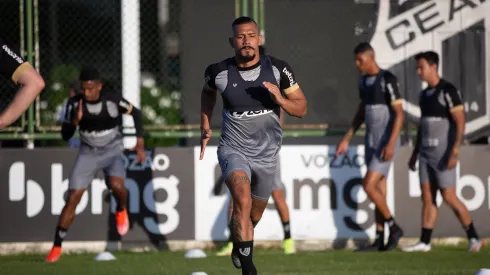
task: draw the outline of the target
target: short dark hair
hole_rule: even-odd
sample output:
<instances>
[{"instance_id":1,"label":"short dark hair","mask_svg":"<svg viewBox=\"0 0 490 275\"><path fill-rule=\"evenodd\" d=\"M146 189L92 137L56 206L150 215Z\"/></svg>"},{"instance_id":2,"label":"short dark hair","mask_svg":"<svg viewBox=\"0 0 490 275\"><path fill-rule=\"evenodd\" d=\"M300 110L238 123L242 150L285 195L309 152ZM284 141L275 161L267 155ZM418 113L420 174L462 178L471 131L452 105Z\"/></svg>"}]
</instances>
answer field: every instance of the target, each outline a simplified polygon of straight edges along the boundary
<instances>
[{"instance_id":1,"label":"short dark hair","mask_svg":"<svg viewBox=\"0 0 490 275\"><path fill-rule=\"evenodd\" d=\"M362 42L358 44L357 44L355 48L354 49L354 54L364 53L368 51L373 51L374 53L374 50L370 44L371 43L366 42Z\"/></svg>"},{"instance_id":2,"label":"short dark hair","mask_svg":"<svg viewBox=\"0 0 490 275\"><path fill-rule=\"evenodd\" d=\"M97 69L96 69L92 67L86 67L84 68L83 68L80 74L79 79L81 81L100 81L101 79L100 75Z\"/></svg>"},{"instance_id":3,"label":"short dark hair","mask_svg":"<svg viewBox=\"0 0 490 275\"><path fill-rule=\"evenodd\" d=\"M421 59L425 59L429 65L434 65L439 66L439 56L436 52L432 51L427 51L425 52L421 52L415 55L415 60L418 61Z\"/></svg>"},{"instance_id":4,"label":"short dark hair","mask_svg":"<svg viewBox=\"0 0 490 275\"><path fill-rule=\"evenodd\" d=\"M254 24L258 25L255 20L250 17L244 16L242 16L235 19L232 24L232 28L233 28L238 25L250 23L254 23Z\"/></svg>"}]
</instances>

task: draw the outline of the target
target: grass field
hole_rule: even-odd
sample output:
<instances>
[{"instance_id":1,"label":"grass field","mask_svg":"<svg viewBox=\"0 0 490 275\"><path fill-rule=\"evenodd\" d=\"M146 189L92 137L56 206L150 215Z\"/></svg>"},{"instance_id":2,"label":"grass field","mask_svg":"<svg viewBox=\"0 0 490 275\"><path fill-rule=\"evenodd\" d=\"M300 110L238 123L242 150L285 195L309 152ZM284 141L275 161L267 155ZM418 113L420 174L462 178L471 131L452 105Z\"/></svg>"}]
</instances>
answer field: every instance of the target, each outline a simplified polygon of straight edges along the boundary
<instances>
[{"instance_id":1,"label":"grass field","mask_svg":"<svg viewBox=\"0 0 490 275\"><path fill-rule=\"evenodd\" d=\"M440 274L473 274L480 268L490 267L490 249L484 249L478 253L468 253L465 246L458 247L437 247L428 253L405 253L397 251L381 253L355 253L351 251L303 252L285 257L280 250L263 250L257 249L254 253L255 262L260 275L293 274L347 274ZM60 261L52 264L43 263L44 255L26 255L0 256L0 274L19 275L88 274L120 275L131 274L141 275L152 274L170 274L174 275L187 274L198 271L205 271L208 275L215 274L241 274L241 272L233 267L229 257L220 257L214 256L214 251L206 251L209 257L201 259L184 259L184 252L170 252L166 251L150 253L130 253L126 252L114 253L118 260L106 262L97 262L93 260L95 254L81 254L63 255Z\"/></svg>"}]
</instances>

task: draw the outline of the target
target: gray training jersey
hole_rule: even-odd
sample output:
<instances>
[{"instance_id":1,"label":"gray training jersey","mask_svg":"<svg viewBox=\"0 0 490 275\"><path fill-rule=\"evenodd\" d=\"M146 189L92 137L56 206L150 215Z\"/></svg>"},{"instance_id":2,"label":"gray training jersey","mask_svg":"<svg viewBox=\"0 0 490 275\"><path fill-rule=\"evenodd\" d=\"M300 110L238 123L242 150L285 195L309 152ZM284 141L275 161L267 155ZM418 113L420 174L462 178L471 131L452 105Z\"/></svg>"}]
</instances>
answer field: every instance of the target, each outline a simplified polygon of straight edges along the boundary
<instances>
[{"instance_id":1,"label":"gray training jersey","mask_svg":"<svg viewBox=\"0 0 490 275\"><path fill-rule=\"evenodd\" d=\"M237 68L235 58L229 58L221 62L208 66L205 73L205 81L209 87L219 91L223 99L224 107L222 113L222 132L219 146L231 148L248 157L259 157L265 160L271 160L276 157L282 142L282 131L279 119L280 107L273 101L269 91L261 84L265 81L275 84L286 94L298 88L292 69L286 62L273 57L263 55L257 64L248 68Z\"/></svg>"},{"instance_id":2,"label":"gray training jersey","mask_svg":"<svg viewBox=\"0 0 490 275\"><path fill-rule=\"evenodd\" d=\"M434 168L444 169L447 164L447 158L453 147L455 138L455 125L451 113L452 111L463 107L461 95L454 85L443 79L434 87L429 87L421 91L419 103L421 109L420 130L421 137L420 152L420 161L426 163Z\"/></svg>"},{"instance_id":3,"label":"gray training jersey","mask_svg":"<svg viewBox=\"0 0 490 275\"><path fill-rule=\"evenodd\" d=\"M119 124L122 114L127 114L131 113L133 106L119 94L113 93L107 93L102 91L99 99L95 102L90 102L83 100L81 95L74 96L68 100L65 113L65 123L70 123L77 115L80 99L82 99L83 116L79 124L79 129L80 139L82 144L91 147L122 146L122 137Z\"/></svg>"},{"instance_id":4,"label":"gray training jersey","mask_svg":"<svg viewBox=\"0 0 490 275\"><path fill-rule=\"evenodd\" d=\"M360 98L365 106L365 123L366 127L365 144L366 147L377 152L381 150L387 143L391 135L394 119L394 113L391 105L399 101L401 102L401 97L399 91L397 77L390 72L382 69L377 75L365 75L361 76L359 87Z\"/></svg>"}]
</instances>

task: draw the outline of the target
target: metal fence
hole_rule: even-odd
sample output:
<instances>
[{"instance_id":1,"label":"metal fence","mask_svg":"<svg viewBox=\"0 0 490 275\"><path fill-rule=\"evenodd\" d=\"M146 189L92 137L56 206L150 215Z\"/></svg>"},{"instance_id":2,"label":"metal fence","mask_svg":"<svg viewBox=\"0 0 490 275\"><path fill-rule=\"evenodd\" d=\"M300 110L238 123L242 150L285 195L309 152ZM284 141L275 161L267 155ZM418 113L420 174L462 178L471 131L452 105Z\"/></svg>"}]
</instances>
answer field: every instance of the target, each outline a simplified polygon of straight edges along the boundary
<instances>
[{"instance_id":1,"label":"metal fence","mask_svg":"<svg viewBox=\"0 0 490 275\"><path fill-rule=\"evenodd\" d=\"M488 58L490 51L490 17L487 11L490 3L480 1L418 0L395 1L391 0L359 1L265 0L265 26L266 46L269 52L279 57L286 58L293 67L298 80L308 98L308 120L315 124L326 122L329 128L346 129L350 124L359 99L358 88L358 73L355 67L353 49L356 44L362 41L370 42L376 52L376 59L381 67L392 71L398 78L407 116L404 129L406 141L410 138L420 114L418 106L419 94L423 86L417 75L414 55L422 51L432 50L439 53L441 62L439 68L442 76L453 83L460 89L465 107L467 123L466 127L468 140L474 140L487 135L490 124L490 63ZM285 14L303 20L284 20ZM286 123L294 123L295 119L287 118Z\"/></svg>"},{"instance_id":2,"label":"metal fence","mask_svg":"<svg viewBox=\"0 0 490 275\"><path fill-rule=\"evenodd\" d=\"M150 130L180 123L180 75L179 24L180 2L176 0L149 0L135 1L139 10L139 26L123 27L122 6L131 1L117 0L104 1L92 0L55 0L49 1L27 0L7 0L0 2L1 14L0 18L1 34L26 58L31 57L31 62L39 70L46 82L46 88L33 105L31 121L26 115L13 127L8 129L11 134L3 134L3 138L25 138L20 133L27 132L32 133L31 138L59 139L60 116L68 98L78 92L79 88L78 78L79 72L84 66L93 66L99 69L103 78L105 91L122 92L122 37L124 32L129 41L139 41L139 66L141 73L140 90L140 105L146 130ZM0 108L4 108L12 99L16 89L9 81L1 81L0 85L2 104ZM131 28L138 28L139 32L130 32ZM32 52L26 49L30 45Z\"/></svg>"},{"instance_id":3,"label":"metal fence","mask_svg":"<svg viewBox=\"0 0 490 275\"><path fill-rule=\"evenodd\" d=\"M228 20L241 15L248 15L256 19L265 38L265 45L269 53L286 59L292 66L309 100L309 115L303 121L287 118L286 134L297 136L341 134L351 120L357 95L357 73L352 59L351 48L359 41L370 41L377 50L381 65L397 73L407 104L407 112L413 116L416 107L420 82L416 78L413 58L414 50L435 49L441 52L443 63L442 72L462 89L472 128L482 129L489 125L488 104L479 104L488 101L490 67L486 53L488 36L485 8L489 4L483 1L456 5L454 1L403 1L381 0L376 1L254 0L181 0L49 0L1 0L0 33L39 69L46 82L46 88L28 113L0 136L4 139L59 139L60 115L67 98L78 89L77 77L80 69L87 65L95 66L101 71L105 84L105 89L120 92L124 89L124 69L135 65L123 63L123 39L129 39L139 46L138 66L142 76L137 78L145 128L152 137L169 139L168 144L175 144L178 138L199 136L198 128L199 94L204 68L218 56L225 58L229 46L225 43L229 33ZM125 26L124 3L136 3L139 13L139 25ZM11 101L16 89L9 81L0 81L1 110ZM216 17L226 17L226 28L215 27L225 21ZM215 45L202 42L203 37L209 37ZM292 15L303 20L285 20ZM410 132L408 121L404 131Z\"/></svg>"},{"instance_id":4,"label":"metal fence","mask_svg":"<svg viewBox=\"0 0 490 275\"><path fill-rule=\"evenodd\" d=\"M4 1L0 1L0 9L1 13L0 20L0 32L5 40L14 48L21 52L25 56L26 52L25 45L25 40L26 38L24 34L25 30L25 17L21 16L26 13L23 4L17 0L6 0ZM0 93L0 111L3 111L11 101L16 92L16 88L11 81L0 81L0 89L3 93ZM8 130L13 131L21 131L27 126L26 115L23 115L19 120L12 125Z\"/></svg>"},{"instance_id":5,"label":"metal fence","mask_svg":"<svg viewBox=\"0 0 490 275\"><path fill-rule=\"evenodd\" d=\"M89 65L98 68L104 76L105 89L120 92L122 87L122 61L121 57L122 31L121 9L122 1L72 0L42 1L38 8L40 69L47 81L47 89L40 98L36 110L36 125L40 131L57 129L59 114L63 104L69 95L71 86L78 87L76 81L80 68ZM140 16L139 37L128 31L127 35L130 39L139 40L141 77L141 108L143 112L145 126L179 124L179 60L178 37L179 1L145 0L139 3Z\"/></svg>"}]
</instances>

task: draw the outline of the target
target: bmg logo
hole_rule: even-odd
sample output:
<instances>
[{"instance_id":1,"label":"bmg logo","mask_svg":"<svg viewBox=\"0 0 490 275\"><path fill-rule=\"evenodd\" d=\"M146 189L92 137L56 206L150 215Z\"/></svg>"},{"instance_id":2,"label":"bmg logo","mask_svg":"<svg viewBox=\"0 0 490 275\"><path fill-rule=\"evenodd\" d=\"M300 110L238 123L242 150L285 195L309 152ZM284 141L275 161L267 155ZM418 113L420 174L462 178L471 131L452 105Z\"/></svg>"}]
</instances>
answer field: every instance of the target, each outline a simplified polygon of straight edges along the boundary
<instances>
[{"instance_id":1,"label":"bmg logo","mask_svg":"<svg viewBox=\"0 0 490 275\"><path fill-rule=\"evenodd\" d=\"M179 187L180 181L174 174L167 177L161 176L136 180L128 177L125 180L125 186L128 190L128 210L130 214L141 215L145 228L154 235L163 235L171 233L176 230L180 223L180 215L176 208L180 198ZM26 168L24 162L18 161L11 165L9 171L9 200L15 202L26 201L26 216L31 218L40 214L45 204L45 195L44 191L39 183L30 179L26 179ZM63 178L63 167L61 163L54 163L50 164L51 172L51 178L50 189L51 201L47 203L51 215L60 215L65 203L65 193L69 187L69 179ZM92 179L90 187L83 195L75 211L77 215L88 209L92 215L99 215L103 214L105 192L107 188L104 179ZM169 165L168 157L164 156L167 160L166 165L156 165L149 159L147 164L159 171L167 169ZM157 201L154 194L162 189L168 195L164 201ZM110 212L115 213L116 207L115 199L111 196ZM166 221L155 219L154 214L166 216ZM128 170L137 170L142 168L128 166ZM158 155L154 157L157 161L163 158Z\"/></svg>"},{"instance_id":2,"label":"bmg logo","mask_svg":"<svg viewBox=\"0 0 490 275\"><path fill-rule=\"evenodd\" d=\"M12 201L22 201L25 197L26 201L26 213L27 217L34 217L40 213L44 205L45 198L44 193L40 185L36 182L30 179L25 180L25 164L22 162L14 162L11 166L9 170L9 199Z\"/></svg>"}]
</instances>

